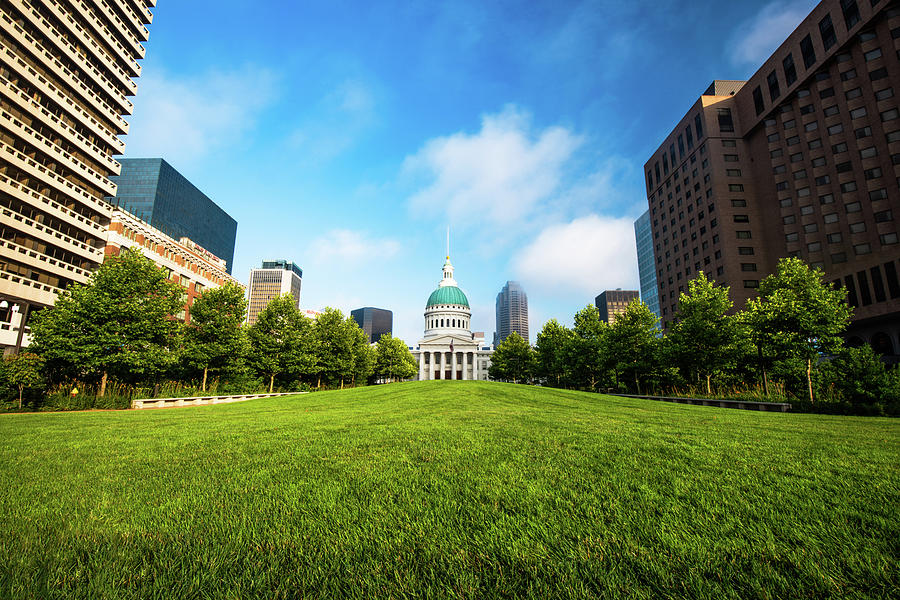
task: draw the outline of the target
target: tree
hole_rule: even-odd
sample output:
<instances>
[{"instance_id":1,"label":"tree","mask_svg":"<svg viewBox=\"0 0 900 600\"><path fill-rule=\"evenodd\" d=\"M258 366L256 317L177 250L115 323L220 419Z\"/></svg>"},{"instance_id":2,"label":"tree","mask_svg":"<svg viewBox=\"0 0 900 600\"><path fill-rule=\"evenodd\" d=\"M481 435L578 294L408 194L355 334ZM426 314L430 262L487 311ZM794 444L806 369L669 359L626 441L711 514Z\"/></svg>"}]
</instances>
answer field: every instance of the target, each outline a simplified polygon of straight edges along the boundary
<instances>
[{"instance_id":1,"label":"tree","mask_svg":"<svg viewBox=\"0 0 900 600\"><path fill-rule=\"evenodd\" d=\"M658 339L657 318L642 301L634 300L627 306L625 311L617 316L608 333L606 351L615 362L617 371L623 374L626 380L634 382L637 393L641 393L640 378L649 376L656 370L657 364Z\"/></svg>"},{"instance_id":2,"label":"tree","mask_svg":"<svg viewBox=\"0 0 900 600\"><path fill-rule=\"evenodd\" d=\"M608 324L600 320L598 309L592 305L588 305L574 316L574 325L567 348L566 357L574 384L580 388L586 387L592 391L597 391L597 388L607 376L610 366L605 349L606 340L609 330Z\"/></svg>"},{"instance_id":3,"label":"tree","mask_svg":"<svg viewBox=\"0 0 900 600\"><path fill-rule=\"evenodd\" d=\"M258 316L256 322L246 331L250 347L249 362L256 371L268 377L269 381L269 394L273 391L275 377L281 375L296 377L311 373L314 369L315 361L314 347L315 342L310 321L300 313L291 293L274 297Z\"/></svg>"},{"instance_id":4,"label":"tree","mask_svg":"<svg viewBox=\"0 0 900 600\"><path fill-rule=\"evenodd\" d=\"M558 387L562 387L568 384L571 371L569 364L569 348L573 341L573 332L561 324L555 319L550 319L538 334L535 347L536 355L536 373L548 382Z\"/></svg>"},{"instance_id":5,"label":"tree","mask_svg":"<svg viewBox=\"0 0 900 600\"><path fill-rule=\"evenodd\" d=\"M368 341L368 337L352 317L347 317L344 324L346 333L349 337L351 342L351 348L353 360L352 364L351 379L353 386L359 381L366 382L370 376L374 373L376 357L375 350Z\"/></svg>"},{"instance_id":6,"label":"tree","mask_svg":"<svg viewBox=\"0 0 900 600\"><path fill-rule=\"evenodd\" d=\"M812 379L813 359L824 353L834 354L844 345L840 334L846 329L852 311L846 302L846 290L823 282L824 272L818 269L811 270L800 258L784 258L779 261L776 273L768 276L761 282L759 296L748 302L747 318L752 330L753 338L762 355L767 349L779 357L794 355L802 358L806 364L806 378L810 402L814 402Z\"/></svg>"},{"instance_id":7,"label":"tree","mask_svg":"<svg viewBox=\"0 0 900 600\"><path fill-rule=\"evenodd\" d=\"M738 324L735 319L727 314L734 304L729 298L729 287L716 285L701 271L696 278L688 283L689 291L680 295L678 311L665 339L667 350L684 374L698 378L705 377L707 394L711 394L711 378L713 374L724 370L733 364L738 347Z\"/></svg>"},{"instance_id":8,"label":"tree","mask_svg":"<svg viewBox=\"0 0 900 600\"><path fill-rule=\"evenodd\" d=\"M207 378L209 370L216 372L238 364L243 360L244 343L242 338L245 334L242 325L247 309L247 302L244 296L244 291L239 285L229 282L221 287L207 290L193 302L190 311L190 321L185 328L185 340L184 355L186 362L203 371L202 390L206 392Z\"/></svg>"},{"instance_id":9,"label":"tree","mask_svg":"<svg viewBox=\"0 0 900 600\"><path fill-rule=\"evenodd\" d=\"M387 335L382 335L376 343L375 373L389 381L393 381L412 378L416 375L418 368L416 361L403 340Z\"/></svg>"},{"instance_id":10,"label":"tree","mask_svg":"<svg viewBox=\"0 0 900 600\"><path fill-rule=\"evenodd\" d=\"M32 324L32 339L31 350L44 358L51 373L59 377L101 377L100 397L105 394L107 379L111 376L121 381L135 382L155 378L175 362L174 351L181 325L173 316L184 308L184 291L179 285L169 280L166 273L135 249L125 249L118 256L109 257L91 277L87 284L73 284L58 297L55 304L35 314Z\"/></svg>"},{"instance_id":11,"label":"tree","mask_svg":"<svg viewBox=\"0 0 900 600\"><path fill-rule=\"evenodd\" d=\"M43 383L42 369L44 362L42 357L30 352L21 352L12 356L6 360L6 371L8 380L18 388L18 408L22 409L22 398L24 389L36 387Z\"/></svg>"},{"instance_id":12,"label":"tree","mask_svg":"<svg viewBox=\"0 0 900 600\"><path fill-rule=\"evenodd\" d=\"M341 311L333 308L327 308L315 319L314 334L318 344L317 365L319 376L319 386L322 379L331 384L339 382L342 389L345 381L353 377L355 365L354 340L351 334L352 329ZM354 321L355 328L359 329Z\"/></svg>"},{"instance_id":13,"label":"tree","mask_svg":"<svg viewBox=\"0 0 900 600\"><path fill-rule=\"evenodd\" d=\"M495 379L512 380L515 384L520 380L527 380L532 377L534 365L534 351L518 333L514 331L501 342L495 350L491 357L491 366L488 374Z\"/></svg>"}]
</instances>

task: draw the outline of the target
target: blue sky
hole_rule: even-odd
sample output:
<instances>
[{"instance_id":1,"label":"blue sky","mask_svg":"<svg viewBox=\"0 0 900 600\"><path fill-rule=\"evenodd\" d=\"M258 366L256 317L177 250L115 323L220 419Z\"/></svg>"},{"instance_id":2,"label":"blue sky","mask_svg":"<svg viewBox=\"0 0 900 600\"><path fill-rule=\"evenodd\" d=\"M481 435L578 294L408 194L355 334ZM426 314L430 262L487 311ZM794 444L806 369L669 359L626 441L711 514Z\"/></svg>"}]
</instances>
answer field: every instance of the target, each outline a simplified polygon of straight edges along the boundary
<instances>
[{"instance_id":1,"label":"blue sky","mask_svg":"<svg viewBox=\"0 0 900 600\"><path fill-rule=\"evenodd\" d=\"M394 333L413 345L422 335L424 302L440 278L447 225L452 229L451 253L457 277L473 308L472 330L494 332L494 297L508 278L521 281L529 296L531 339L550 317L570 324L574 313L606 288L638 288L632 221L646 208L642 163L713 79L746 79L816 4L810 0L786 0L770 3L745 0L530 2L303 2L264 0L162 0L156 8L126 147L126 157L163 156L239 222L233 274L246 283L250 268L267 258L293 259L305 270L301 303L304 308L377 306L394 310Z\"/></svg>"}]
</instances>

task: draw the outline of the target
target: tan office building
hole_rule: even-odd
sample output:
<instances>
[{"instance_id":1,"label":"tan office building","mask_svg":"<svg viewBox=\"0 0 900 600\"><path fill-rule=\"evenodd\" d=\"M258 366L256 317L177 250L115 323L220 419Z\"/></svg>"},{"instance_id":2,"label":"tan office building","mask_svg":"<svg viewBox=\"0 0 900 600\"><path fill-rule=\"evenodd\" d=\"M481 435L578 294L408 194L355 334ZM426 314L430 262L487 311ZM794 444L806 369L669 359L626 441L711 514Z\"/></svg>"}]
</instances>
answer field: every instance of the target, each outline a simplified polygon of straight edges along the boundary
<instances>
[{"instance_id":1,"label":"tan office building","mask_svg":"<svg viewBox=\"0 0 900 600\"><path fill-rule=\"evenodd\" d=\"M757 293L760 280L773 271L779 257L796 256L825 271L827 280L847 288L855 319L848 334L853 343L870 342L878 352L896 356L900 348L900 244L898 238L900 211L900 52L900 3L883 0L823 0L748 81L714 81L645 165L662 322L672 321L680 293L701 269L716 281L730 286L736 309Z\"/></svg>"},{"instance_id":2,"label":"tan office building","mask_svg":"<svg viewBox=\"0 0 900 600\"><path fill-rule=\"evenodd\" d=\"M128 96L136 94L135 79L140 73L139 59L143 57L154 0L4 0L0 5L0 322L0 347L18 347L26 340L27 327L20 327L30 310L53 304L58 293L74 282L84 282L103 259L106 233L112 211L103 196L115 196L116 188L108 176L119 173L119 166L112 156L124 152L124 143L118 136L127 133L128 125L122 116L133 112Z\"/></svg>"},{"instance_id":3,"label":"tan office building","mask_svg":"<svg viewBox=\"0 0 900 600\"><path fill-rule=\"evenodd\" d=\"M265 308L271 300L277 296L289 293L293 296L294 301L299 310L303 271L299 266L292 262L284 260L269 260L263 261L260 269L251 269L248 289L249 291L247 325L253 325L256 321L258 316Z\"/></svg>"}]
</instances>

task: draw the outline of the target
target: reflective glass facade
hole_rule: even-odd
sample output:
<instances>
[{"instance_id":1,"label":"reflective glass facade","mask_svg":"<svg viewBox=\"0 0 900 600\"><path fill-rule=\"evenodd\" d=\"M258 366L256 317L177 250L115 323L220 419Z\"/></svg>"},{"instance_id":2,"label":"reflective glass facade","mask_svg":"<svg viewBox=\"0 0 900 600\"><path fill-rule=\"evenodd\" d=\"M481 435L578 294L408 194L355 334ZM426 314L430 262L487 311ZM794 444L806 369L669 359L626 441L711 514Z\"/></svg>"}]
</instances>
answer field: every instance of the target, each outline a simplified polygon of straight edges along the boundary
<instances>
[{"instance_id":1,"label":"reflective glass facade","mask_svg":"<svg viewBox=\"0 0 900 600\"><path fill-rule=\"evenodd\" d=\"M659 302L652 230L649 209L634 222L640 283L640 294L642 300L657 317L661 317Z\"/></svg>"},{"instance_id":2,"label":"reflective glass facade","mask_svg":"<svg viewBox=\"0 0 900 600\"><path fill-rule=\"evenodd\" d=\"M392 312L389 310L370 307L365 307L351 311L351 316L366 334L370 343L376 343L383 335L392 335Z\"/></svg>"},{"instance_id":3,"label":"reflective glass facade","mask_svg":"<svg viewBox=\"0 0 900 600\"><path fill-rule=\"evenodd\" d=\"M226 262L228 274L232 271L237 222L163 159L159 158L118 159L122 166L121 174L110 178L118 185L117 194L114 198L106 198L111 203L127 211L176 240L187 237Z\"/></svg>"}]
</instances>

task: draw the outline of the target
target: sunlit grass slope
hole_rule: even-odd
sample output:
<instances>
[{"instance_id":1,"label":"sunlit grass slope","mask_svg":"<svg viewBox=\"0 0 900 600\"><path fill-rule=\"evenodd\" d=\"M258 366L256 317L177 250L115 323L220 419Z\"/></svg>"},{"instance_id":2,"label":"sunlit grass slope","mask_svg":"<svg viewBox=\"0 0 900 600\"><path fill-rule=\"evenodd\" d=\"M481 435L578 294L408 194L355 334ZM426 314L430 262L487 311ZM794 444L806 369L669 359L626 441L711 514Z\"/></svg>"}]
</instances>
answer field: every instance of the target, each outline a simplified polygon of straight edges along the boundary
<instances>
[{"instance_id":1,"label":"sunlit grass slope","mask_svg":"<svg viewBox=\"0 0 900 600\"><path fill-rule=\"evenodd\" d=\"M748 598L897 597L900 593L900 420L765 413L677 405L531 387L473 382L420 382L205 407L144 411L3 415L0 422L0 598L243 598L418 597L649 598L653 597Z\"/></svg>"}]
</instances>

